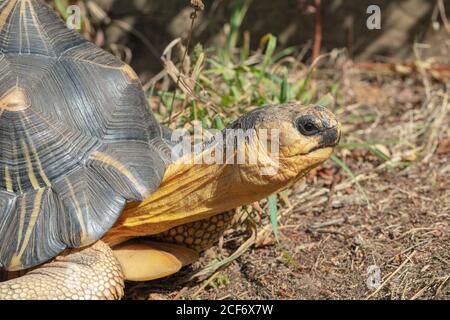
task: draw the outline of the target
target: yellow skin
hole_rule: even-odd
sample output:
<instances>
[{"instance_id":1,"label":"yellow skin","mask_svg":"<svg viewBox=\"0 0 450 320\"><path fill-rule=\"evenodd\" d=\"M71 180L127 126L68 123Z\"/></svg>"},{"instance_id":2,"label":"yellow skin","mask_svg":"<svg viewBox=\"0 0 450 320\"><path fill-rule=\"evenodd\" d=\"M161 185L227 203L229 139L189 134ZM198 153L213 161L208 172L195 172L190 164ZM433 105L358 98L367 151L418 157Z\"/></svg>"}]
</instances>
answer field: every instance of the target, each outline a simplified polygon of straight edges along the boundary
<instances>
[{"instance_id":1,"label":"yellow skin","mask_svg":"<svg viewBox=\"0 0 450 320\"><path fill-rule=\"evenodd\" d=\"M305 108L298 105L288 105L271 110L274 116L272 121L258 124L255 129L280 130L279 168L274 168L278 173L274 175L261 175L261 167L267 168L278 164L272 162L269 156L264 157L262 149L255 152L257 143L244 143L240 148L245 149L247 154L258 152L260 155L257 164L246 164L242 165L228 164L185 164L184 159L169 165L160 188L142 203L129 205L115 226L102 240L109 244L114 245L134 237L158 234L179 225L208 218L216 214L224 212L245 204L253 203L287 187L302 177L311 169L328 159L333 151L333 147L326 147L310 152L320 144L321 136L303 136L293 125L294 120L307 112L313 112L314 108L310 107ZM322 108L319 114L330 119L330 125L340 130L340 125L331 113Z\"/></svg>"},{"instance_id":2,"label":"yellow skin","mask_svg":"<svg viewBox=\"0 0 450 320\"><path fill-rule=\"evenodd\" d=\"M166 276L176 272L184 265L192 263L197 257L197 252L179 246L159 244L143 241L137 243L126 241L139 237L147 237L160 234L173 228L209 218L240 206L252 203L284 189L297 181L304 176L312 169L329 158L340 138L340 125L332 113L321 107L303 107L296 103L278 106L268 107L261 112L262 116L256 120L253 127L258 135L247 141L242 140L235 150L245 150L245 156L258 154L258 161L254 163L246 162L242 164L197 164L197 160L187 164L184 158L168 166L162 183L157 191L140 204L129 204L113 228L99 242L88 248L68 251L54 261L30 272L26 275L0 284L0 299L12 299L16 298L29 299L79 299L83 298L118 299L123 295L123 280L143 281ZM259 138L263 130L279 130L279 153L276 160L269 156L261 146ZM300 130L298 122L306 117L308 124L313 123L316 131L305 134L304 121ZM273 169L276 174L264 176L263 169ZM204 154L198 154L194 157L204 157ZM230 157L238 157L235 153Z\"/></svg>"}]
</instances>

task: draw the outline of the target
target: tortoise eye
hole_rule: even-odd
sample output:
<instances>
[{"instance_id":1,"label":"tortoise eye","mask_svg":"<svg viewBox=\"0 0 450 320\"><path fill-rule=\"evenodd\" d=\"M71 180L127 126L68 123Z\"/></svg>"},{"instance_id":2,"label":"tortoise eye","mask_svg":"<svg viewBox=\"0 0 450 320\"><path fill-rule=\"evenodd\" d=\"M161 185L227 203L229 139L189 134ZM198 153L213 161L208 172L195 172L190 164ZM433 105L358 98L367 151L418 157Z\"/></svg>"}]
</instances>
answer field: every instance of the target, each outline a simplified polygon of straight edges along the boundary
<instances>
[{"instance_id":1,"label":"tortoise eye","mask_svg":"<svg viewBox=\"0 0 450 320\"><path fill-rule=\"evenodd\" d=\"M300 133L306 136L312 136L318 134L320 131L316 124L311 116L304 116L296 120L296 126Z\"/></svg>"}]
</instances>

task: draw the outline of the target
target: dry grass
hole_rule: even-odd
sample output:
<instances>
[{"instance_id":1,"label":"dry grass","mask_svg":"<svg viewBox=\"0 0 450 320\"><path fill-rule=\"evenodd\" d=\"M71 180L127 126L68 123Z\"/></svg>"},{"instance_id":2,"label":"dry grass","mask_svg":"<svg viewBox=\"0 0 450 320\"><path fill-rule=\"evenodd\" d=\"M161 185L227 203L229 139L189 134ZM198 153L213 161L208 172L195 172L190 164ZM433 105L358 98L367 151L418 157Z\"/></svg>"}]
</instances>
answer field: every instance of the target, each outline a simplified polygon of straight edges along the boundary
<instances>
[{"instance_id":1,"label":"dry grass","mask_svg":"<svg viewBox=\"0 0 450 320\"><path fill-rule=\"evenodd\" d=\"M222 48L204 49L197 45L183 60L184 48L177 41L165 51L164 69L146 84L153 109L162 122L170 121L172 127L190 127L193 121L202 121L205 126L220 128L255 106L297 99L306 103L315 102L322 96L331 92L338 102L332 108L342 121L344 130L341 148L337 150L337 156L355 178L350 178L342 167L331 161L311 173L307 179L279 197L279 245L275 240L267 214L269 210L265 202L247 209L258 219L259 229L253 232L257 237L250 237L246 228L238 228L227 233L219 245L205 253L201 261L173 277L156 282L127 285L127 297L131 299L269 299L450 299L450 254L450 126L449 88L430 66L429 61L421 61L419 47L414 70L400 66L386 70L362 69L346 58L345 53L337 50L321 58L313 67L301 63L306 50L276 50L276 39L269 36L261 40L261 48L251 52L248 47L249 34L242 36L242 48L237 48L237 40L247 1L241 1L243 6L237 7L224 34L227 44ZM368 268L374 265L381 269L381 286L374 291L367 288ZM91 7L82 7L105 24L114 23L106 14ZM90 21L84 21L84 34L93 41L98 40L97 33ZM106 48L126 60L132 57L126 47ZM174 93L174 82L178 82L180 88ZM137 34L145 47L150 45ZM229 267L218 270L218 263ZM356 180L361 185L362 191L354 184ZM366 194L370 207L361 192Z\"/></svg>"},{"instance_id":2,"label":"dry grass","mask_svg":"<svg viewBox=\"0 0 450 320\"><path fill-rule=\"evenodd\" d=\"M396 74L382 75L362 72L343 56L328 59L314 75L311 86L319 91L324 90L334 83L338 84L336 112L344 124L344 142L337 154L353 172L364 189L372 205L368 207L352 182L335 163L329 162L311 174L308 179L290 191L289 202L280 207L280 244L276 246L267 217L262 219L263 227L252 247L223 271L217 271L207 280L179 284L183 274L158 282L130 286L128 292L130 298L193 299L269 299L450 299L450 188L450 147L448 88L442 83L422 79L428 74L418 74L405 77ZM184 272L201 271L212 261L230 256L249 236L240 229L229 233L223 241L223 245L209 250L200 262ZM367 288L368 269L373 264L381 269L381 287L373 291ZM262 211L269 210L263 204Z\"/></svg>"}]
</instances>

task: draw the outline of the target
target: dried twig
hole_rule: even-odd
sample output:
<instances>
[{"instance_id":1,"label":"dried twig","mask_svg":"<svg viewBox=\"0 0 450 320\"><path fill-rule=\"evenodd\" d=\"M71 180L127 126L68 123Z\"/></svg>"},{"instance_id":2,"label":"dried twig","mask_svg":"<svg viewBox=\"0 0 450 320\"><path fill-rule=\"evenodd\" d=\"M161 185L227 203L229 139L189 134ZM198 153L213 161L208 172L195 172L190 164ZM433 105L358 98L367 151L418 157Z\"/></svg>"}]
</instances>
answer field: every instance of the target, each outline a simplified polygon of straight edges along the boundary
<instances>
[{"instance_id":1,"label":"dried twig","mask_svg":"<svg viewBox=\"0 0 450 320\"><path fill-rule=\"evenodd\" d=\"M315 223L310 226L310 229L318 229L322 228L336 225L340 225L346 221L347 220L345 217L341 217L336 219L327 221L322 223Z\"/></svg>"},{"instance_id":2,"label":"dried twig","mask_svg":"<svg viewBox=\"0 0 450 320\"><path fill-rule=\"evenodd\" d=\"M446 14L446 9L443 0L438 0L437 4L439 9L439 12L445 28L447 32L449 32L450 34L450 24Z\"/></svg>"},{"instance_id":3,"label":"dried twig","mask_svg":"<svg viewBox=\"0 0 450 320\"><path fill-rule=\"evenodd\" d=\"M441 284L436 291L436 296L439 296L444 287L450 279L450 275L448 275Z\"/></svg>"},{"instance_id":4,"label":"dried twig","mask_svg":"<svg viewBox=\"0 0 450 320\"><path fill-rule=\"evenodd\" d=\"M449 95L445 94L443 99L440 110L438 109L434 119L429 125L429 129L427 133L428 136L427 139L428 140L424 151L423 158L422 162L428 162L433 155L436 150L438 146L439 140L439 133L441 132L443 124L450 110Z\"/></svg>"},{"instance_id":5,"label":"dried twig","mask_svg":"<svg viewBox=\"0 0 450 320\"><path fill-rule=\"evenodd\" d=\"M187 44L181 61L181 65L183 66L187 56L190 46L192 39L193 30L197 16L198 11L202 11L204 8L204 6L201 0L192 0L191 5L193 6L194 10L191 14L191 23L188 36ZM176 89L179 86L181 78L181 73L180 73L177 80L171 103L171 106L169 110L169 116L168 123L171 123L172 119L173 108L176 96Z\"/></svg>"},{"instance_id":6,"label":"dried twig","mask_svg":"<svg viewBox=\"0 0 450 320\"><path fill-rule=\"evenodd\" d=\"M247 227L251 230L251 234L247 241L240 246L233 254L219 262L205 268L198 272L189 275L180 281L183 283L185 283L196 279L204 279L210 277L211 274L215 275L220 270L224 268L237 259L243 254L255 243L256 239L256 224L252 223L247 219L248 224Z\"/></svg>"},{"instance_id":7,"label":"dried twig","mask_svg":"<svg viewBox=\"0 0 450 320\"><path fill-rule=\"evenodd\" d=\"M192 296L194 299L210 284L216 279L219 274L219 271L216 271L210 278L205 281L202 285Z\"/></svg>"},{"instance_id":8,"label":"dried twig","mask_svg":"<svg viewBox=\"0 0 450 320\"><path fill-rule=\"evenodd\" d=\"M191 0L191 6L197 11L203 11L205 8L205 6L203 2L201 1L203 0Z\"/></svg>"},{"instance_id":9,"label":"dried twig","mask_svg":"<svg viewBox=\"0 0 450 320\"><path fill-rule=\"evenodd\" d=\"M315 0L315 20L314 41L313 52L312 57L313 61L314 61L319 57L321 49L322 35L322 29L321 4L321 0Z\"/></svg>"},{"instance_id":10,"label":"dried twig","mask_svg":"<svg viewBox=\"0 0 450 320\"><path fill-rule=\"evenodd\" d=\"M372 293L368 296L367 295L366 300L368 300L370 299L380 292L383 287L392 280L393 277L410 261L411 261L412 257L415 255L416 251L413 251L397 269L389 275L387 279Z\"/></svg>"}]
</instances>

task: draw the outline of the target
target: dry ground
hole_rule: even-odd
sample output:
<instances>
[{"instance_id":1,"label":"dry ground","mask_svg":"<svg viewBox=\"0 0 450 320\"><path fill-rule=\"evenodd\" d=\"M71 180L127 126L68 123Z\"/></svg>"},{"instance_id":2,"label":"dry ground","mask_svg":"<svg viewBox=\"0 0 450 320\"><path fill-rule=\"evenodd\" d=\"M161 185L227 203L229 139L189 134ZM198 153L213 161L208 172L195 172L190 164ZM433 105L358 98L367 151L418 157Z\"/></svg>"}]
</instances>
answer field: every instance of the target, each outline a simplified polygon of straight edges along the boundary
<instances>
[{"instance_id":1,"label":"dry ground","mask_svg":"<svg viewBox=\"0 0 450 320\"><path fill-rule=\"evenodd\" d=\"M226 268L202 278L186 282L185 276L202 270L210 263L229 256L250 236L240 229L229 232L219 246L209 250L199 263L170 278L161 281L127 286L127 298L148 299L430 299L450 299L450 122L449 91L443 81L435 81L426 71L404 75L362 71L348 61L332 61L332 67L325 65L316 74L317 87L331 81L340 85L335 110L344 124L344 147L336 152L357 177L370 202L370 206L346 174L333 162L329 161L290 191L289 201L281 201L279 235L279 246L274 240L267 218L262 218L261 225L266 226L266 232L259 232L259 237L255 244ZM381 276L378 289L368 289L369 268L378 266ZM263 212L268 212L262 203Z\"/></svg>"}]
</instances>

